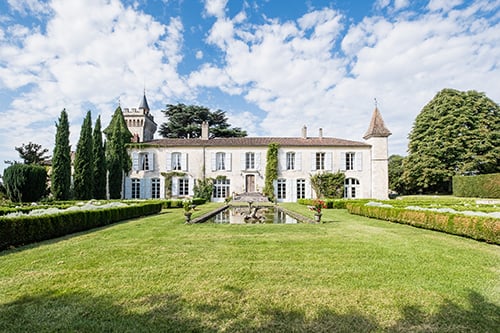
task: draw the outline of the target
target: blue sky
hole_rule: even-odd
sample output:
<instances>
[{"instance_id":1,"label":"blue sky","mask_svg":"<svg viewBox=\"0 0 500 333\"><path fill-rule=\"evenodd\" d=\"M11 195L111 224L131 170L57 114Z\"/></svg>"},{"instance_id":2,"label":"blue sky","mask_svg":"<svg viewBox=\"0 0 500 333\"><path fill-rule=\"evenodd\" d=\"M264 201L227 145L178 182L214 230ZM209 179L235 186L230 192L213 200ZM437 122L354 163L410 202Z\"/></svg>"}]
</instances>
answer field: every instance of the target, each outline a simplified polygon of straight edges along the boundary
<instances>
[{"instance_id":1,"label":"blue sky","mask_svg":"<svg viewBox=\"0 0 500 333\"><path fill-rule=\"evenodd\" d=\"M326 136L362 141L373 111L375 98L387 125L393 134L389 141L390 154L406 154L408 134L417 114L442 88L482 91L496 102L500 101L500 22L500 0L478 1L446 0L415 1L403 0L347 1L210 0L51 0L0 0L0 157L0 161L19 159L14 147L32 141L52 150L55 137L55 124L63 107L69 112L72 147L76 147L81 124L87 110L92 110L93 122L99 114L105 127L119 102L122 107L138 107L144 87L157 124L166 120L160 111L167 104L183 103L201 105L226 111L231 124L245 129L253 136L299 136L302 126L307 125L309 136L316 136L320 127Z\"/></svg>"}]
</instances>

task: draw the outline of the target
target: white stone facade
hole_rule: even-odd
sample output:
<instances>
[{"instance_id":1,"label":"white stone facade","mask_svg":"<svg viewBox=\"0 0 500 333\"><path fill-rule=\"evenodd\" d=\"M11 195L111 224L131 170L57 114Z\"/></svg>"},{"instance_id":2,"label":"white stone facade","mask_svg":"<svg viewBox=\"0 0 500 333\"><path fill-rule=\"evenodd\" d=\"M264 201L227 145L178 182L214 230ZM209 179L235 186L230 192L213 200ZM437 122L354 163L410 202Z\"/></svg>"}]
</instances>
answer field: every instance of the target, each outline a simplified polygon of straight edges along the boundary
<instances>
[{"instance_id":1,"label":"white stone facade","mask_svg":"<svg viewBox=\"0 0 500 333\"><path fill-rule=\"evenodd\" d=\"M208 178L214 179L215 184L212 201L222 201L228 196L245 192L262 192L265 182L266 157L269 143L279 143L278 158L278 179L275 183L275 192L278 202L293 202L301 198L315 198L316 196L311 186L310 176L319 172L345 172L346 179L344 196L350 198L369 198L386 199L388 195L387 156L387 136L365 135L366 141L361 142L322 137L321 131L319 137L309 137L305 136L294 138L272 137L236 138L218 138L208 139L208 131L204 128L202 138L188 139L158 139L131 146L129 150L133 163L132 171L125 178L124 198L177 198L194 197L193 188L196 181Z\"/></svg>"}]
</instances>

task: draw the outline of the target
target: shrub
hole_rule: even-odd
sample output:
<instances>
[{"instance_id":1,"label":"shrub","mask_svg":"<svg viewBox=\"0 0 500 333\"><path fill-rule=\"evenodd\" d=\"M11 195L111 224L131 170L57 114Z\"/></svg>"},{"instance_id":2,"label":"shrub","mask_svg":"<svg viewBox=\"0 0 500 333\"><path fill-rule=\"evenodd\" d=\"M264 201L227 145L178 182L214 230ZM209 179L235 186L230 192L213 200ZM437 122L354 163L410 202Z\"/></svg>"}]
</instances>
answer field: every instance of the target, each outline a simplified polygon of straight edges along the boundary
<instances>
[{"instance_id":1,"label":"shrub","mask_svg":"<svg viewBox=\"0 0 500 333\"><path fill-rule=\"evenodd\" d=\"M461 197L469 197L492 198L500 198L500 173L493 174L488 174L472 176L453 176L453 195Z\"/></svg>"},{"instance_id":2,"label":"shrub","mask_svg":"<svg viewBox=\"0 0 500 333\"><path fill-rule=\"evenodd\" d=\"M411 210L400 208L394 208L375 206L367 206L362 203L348 202L346 206L350 214L361 215L382 220L405 224L428 229L440 231L456 235L469 237L477 240L481 240L496 244L500 244L500 220L492 217L474 216L469 216L431 211Z\"/></svg>"},{"instance_id":3,"label":"shrub","mask_svg":"<svg viewBox=\"0 0 500 333\"><path fill-rule=\"evenodd\" d=\"M106 208L94 210L87 210L69 211L56 214L39 216L25 216L13 218L0 217L0 250L13 246L22 245L63 236L72 233L79 232L102 226L108 225L119 221L157 213L161 210L162 204L157 202L137 204L121 207Z\"/></svg>"},{"instance_id":4,"label":"shrub","mask_svg":"<svg viewBox=\"0 0 500 333\"><path fill-rule=\"evenodd\" d=\"M47 172L43 166L32 164L22 164L16 163L5 169L3 179L7 194L10 200L16 202L30 202L37 201L46 194L47 186Z\"/></svg>"}]
</instances>

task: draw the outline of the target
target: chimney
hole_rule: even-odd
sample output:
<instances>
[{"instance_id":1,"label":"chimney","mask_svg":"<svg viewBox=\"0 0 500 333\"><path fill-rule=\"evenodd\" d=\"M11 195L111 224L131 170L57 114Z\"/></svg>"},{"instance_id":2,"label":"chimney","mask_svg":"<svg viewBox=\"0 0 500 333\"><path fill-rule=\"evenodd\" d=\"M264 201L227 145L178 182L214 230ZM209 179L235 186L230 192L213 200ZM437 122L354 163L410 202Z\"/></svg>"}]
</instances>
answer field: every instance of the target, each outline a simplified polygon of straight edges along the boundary
<instances>
[{"instance_id":1,"label":"chimney","mask_svg":"<svg viewBox=\"0 0 500 333\"><path fill-rule=\"evenodd\" d=\"M302 137L303 139L307 139L307 127L304 125L302 129Z\"/></svg>"},{"instance_id":2,"label":"chimney","mask_svg":"<svg viewBox=\"0 0 500 333\"><path fill-rule=\"evenodd\" d=\"M319 128L319 139L322 139L323 137L323 129L321 128Z\"/></svg>"},{"instance_id":3,"label":"chimney","mask_svg":"<svg viewBox=\"0 0 500 333\"><path fill-rule=\"evenodd\" d=\"M201 139L204 140L208 140L209 138L209 129L208 122L204 121L203 121L201 125Z\"/></svg>"}]
</instances>

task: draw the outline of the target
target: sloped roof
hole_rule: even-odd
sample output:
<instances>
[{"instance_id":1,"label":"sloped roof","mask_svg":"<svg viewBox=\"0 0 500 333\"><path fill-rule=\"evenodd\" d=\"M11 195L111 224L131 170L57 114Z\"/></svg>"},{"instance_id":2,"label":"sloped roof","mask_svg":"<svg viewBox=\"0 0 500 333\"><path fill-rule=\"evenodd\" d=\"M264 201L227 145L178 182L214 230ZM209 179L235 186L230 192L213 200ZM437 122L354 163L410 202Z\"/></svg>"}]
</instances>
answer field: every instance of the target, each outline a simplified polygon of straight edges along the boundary
<instances>
[{"instance_id":1,"label":"sloped roof","mask_svg":"<svg viewBox=\"0 0 500 333\"><path fill-rule=\"evenodd\" d=\"M146 95L144 94L139 106L139 109L144 109L149 111L150 109L147 102Z\"/></svg>"},{"instance_id":2,"label":"sloped roof","mask_svg":"<svg viewBox=\"0 0 500 333\"><path fill-rule=\"evenodd\" d=\"M386 126L380 112L377 107L376 107L373 113L369 127L367 131L363 137L365 140L372 137L387 137L391 135L392 134Z\"/></svg>"},{"instance_id":3,"label":"sloped roof","mask_svg":"<svg viewBox=\"0 0 500 333\"><path fill-rule=\"evenodd\" d=\"M321 138L313 137L304 138L292 137L233 137L229 138L213 138L206 140L200 138L180 139L175 138L157 139L148 142L146 143L165 147L188 146L211 146L216 147L229 146L233 147L240 146L267 146L272 143L276 143L282 146L301 146L305 147L310 146L347 146L368 147L371 145L362 142L326 137Z\"/></svg>"}]
</instances>

